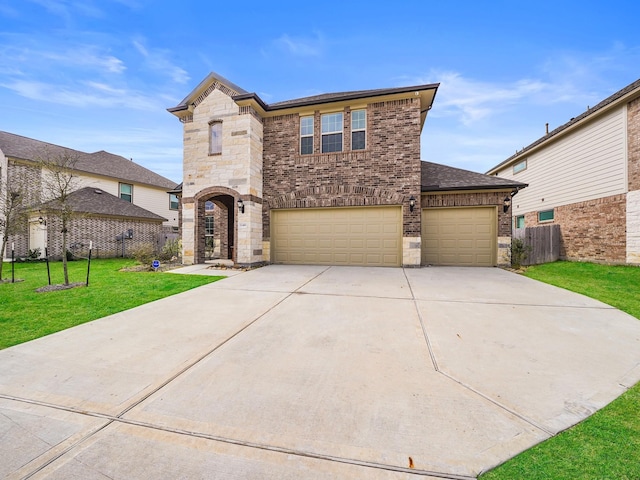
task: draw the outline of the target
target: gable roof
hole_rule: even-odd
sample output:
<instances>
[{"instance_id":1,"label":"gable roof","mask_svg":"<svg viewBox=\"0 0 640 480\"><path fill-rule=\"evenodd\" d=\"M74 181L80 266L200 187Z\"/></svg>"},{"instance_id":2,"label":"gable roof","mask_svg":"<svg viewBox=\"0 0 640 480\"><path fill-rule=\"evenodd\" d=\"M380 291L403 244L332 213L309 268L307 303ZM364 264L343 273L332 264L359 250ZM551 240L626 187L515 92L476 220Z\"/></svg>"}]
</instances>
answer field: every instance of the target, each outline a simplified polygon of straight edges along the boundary
<instances>
[{"instance_id":1,"label":"gable roof","mask_svg":"<svg viewBox=\"0 0 640 480\"><path fill-rule=\"evenodd\" d=\"M106 192L98 188L92 187L85 187L71 193L68 198L68 202L73 212L103 216L114 216L135 219L153 220L161 222L168 220L160 216L145 209ZM41 204L39 208L44 209L57 210L61 208L59 200L55 199Z\"/></svg>"},{"instance_id":2,"label":"gable roof","mask_svg":"<svg viewBox=\"0 0 640 480\"><path fill-rule=\"evenodd\" d=\"M511 189L521 189L527 187L527 184L499 177L483 174L430 162L422 161L421 170L421 192L432 192L458 190Z\"/></svg>"},{"instance_id":3,"label":"gable roof","mask_svg":"<svg viewBox=\"0 0 640 480\"><path fill-rule=\"evenodd\" d=\"M236 94L246 94L248 92L227 79L218 73L212 71L176 106L167 109L170 113L187 110L192 103L198 99L201 95L206 94L209 87L217 82L227 87L230 91L229 93Z\"/></svg>"},{"instance_id":4,"label":"gable roof","mask_svg":"<svg viewBox=\"0 0 640 480\"><path fill-rule=\"evenodd\" d=\"M31 161L38 161L38 157L43 155L47 151L54 156L65 154L77 158L75 170L87 173L110 177L121 180L168 189L174 188L176 183L121 156L110 153L103 150L92 153L88 153L14 134L0 130L0 150L8 157Z\"/></svg>"},{"instance_id":5,"label":"gable roof","mask_svg":"<svg viewBox=\"0 0 640 480\"><path fill-rule=\"evenodd\" d=\"M353 91L329 93L272 103L266 104L254 93L248 93L234 96L234 100L238 101L255 98L259 100L262 104L265 111L270 111L329 103L339 101L354 100L381 96L423 91L428 90L437 90L439 83L434 84L429 84L392 88L377 89Z\"/></svg>"},{"instance_id":6,"label":"gable roof","mask_svg":"<svg viewBox=\"0 0 640 480\"><path fill-rule=\"evenodd\" d=\"M609 107L613 107L622 102L626 103L634 97L640 96L640 78L605 99L576 117L573 118L568 122L558 127L532 143L489 170L487 173L491 174L496 172L503 167L535 149L555 137L562 134L570 129L575 125L585 122L598 115L607 111Z\"/></svg>"},{"instance_id":7,"label":"gable roof","mask_svg":"<svg viewBox=\"0 0 640 480\"><path fill-rule=\"evenodd\" d=\"M440 83L392 88L329 93L267 104L255 93L251 93L246 91L215 72L211 72L203 81L176 106L166 110L179 117L186 115L198 104L218 85L222 85L222 89L240 106L251 105L262 115L267 115L283 114L283 110L339 102L345 102L359 99L405 95L414 92L421 100L421 122L424 123L427 113L431 108Z\"/></svg>"}]
</instances>

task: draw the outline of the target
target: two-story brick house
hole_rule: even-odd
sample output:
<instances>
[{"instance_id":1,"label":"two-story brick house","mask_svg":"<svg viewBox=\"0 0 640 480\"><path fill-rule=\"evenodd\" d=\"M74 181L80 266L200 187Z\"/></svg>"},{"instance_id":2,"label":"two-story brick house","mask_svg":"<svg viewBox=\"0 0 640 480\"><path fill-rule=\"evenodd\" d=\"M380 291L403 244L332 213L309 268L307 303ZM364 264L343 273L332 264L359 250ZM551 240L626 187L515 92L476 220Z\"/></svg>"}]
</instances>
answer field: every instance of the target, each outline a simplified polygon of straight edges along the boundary
<instances>
[{"instance_id":1,"label":"two-story brick house","mask_svg":"<svg viewBox=\"0 0 640 480\"><path fill-rule=\"evenodd\" d=\"M428 165L420 160L420 135L437 90L438 84L328 94L269 104L215 73L211 73L178 106L168 109L184 123L184 156L181 217L184 263L202 263L205 258L205 204L213 202L216 235L220 235L221 257L231 259L240 264L256 264L264 262L343 265L418 266L432 258L449 258L453 264L495 264L504 262L504 237L510 237L510 223L503 221L502 207L505 197L524 184L475 174L468 175L450 191L423 179ZM469 225L472 230L485 230L490 239L470 240L473 245L483 245L483 254L443 256L425 254L425 248L451 248L451 239L432 242L423 248L423 197L427 209L458 209L462 207L484 208L482 220L474 217ZM455 239L453 248L465 248L466 243ZM469 216L463 216L453 221L466 222ZM444 220L442 230L451 230Z\"/></svg>"}]
</instances>

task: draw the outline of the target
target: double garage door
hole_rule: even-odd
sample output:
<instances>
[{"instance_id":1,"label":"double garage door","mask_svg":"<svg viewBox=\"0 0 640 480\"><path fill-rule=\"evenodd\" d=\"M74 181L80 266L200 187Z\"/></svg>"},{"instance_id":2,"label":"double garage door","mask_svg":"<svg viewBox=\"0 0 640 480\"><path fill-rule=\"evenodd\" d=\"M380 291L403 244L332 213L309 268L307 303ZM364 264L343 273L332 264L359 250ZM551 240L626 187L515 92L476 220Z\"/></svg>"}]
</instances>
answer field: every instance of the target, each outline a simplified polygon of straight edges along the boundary
<instances>
[{"instance_id":1,"label":"double garage door","mask_svg":"<svg viewBox=\"0 0 640 480\"><path fill-rule=\"evenodd\" d=\"M422 209L422 263L434 265L477 266L494 266L496 262L497 236L496 238L497 218L496 207L470 207L466 208L438 208Z\"/></svg>"},{"instance_id":2,"label":"double garage door","mask_svg":"<svg viewBox=\"0 0 640 480\"><path fill-rule=\"evenodd\" d=\"M329 208L309 209L271 210L271 259L273 263L378 266L400 266L402 261L402 210L400 206L379 207Z\"/></svg>"},{"instance_id":3,"label":"double garage door","mask_svg":"<svg viewBox=\"0 0 640 480\"><path fill-rule=\"evenodd\" d=\"M400 266L402 262L402 210L400 206L379 207L332 208L271 210L271 259L272 263L377 266ZM496 235L497 219L496 207L470 207L466 208L431 208L422 210L422 265L494 266L496 262L497 239Z\"/></svg>"}]
</instances>

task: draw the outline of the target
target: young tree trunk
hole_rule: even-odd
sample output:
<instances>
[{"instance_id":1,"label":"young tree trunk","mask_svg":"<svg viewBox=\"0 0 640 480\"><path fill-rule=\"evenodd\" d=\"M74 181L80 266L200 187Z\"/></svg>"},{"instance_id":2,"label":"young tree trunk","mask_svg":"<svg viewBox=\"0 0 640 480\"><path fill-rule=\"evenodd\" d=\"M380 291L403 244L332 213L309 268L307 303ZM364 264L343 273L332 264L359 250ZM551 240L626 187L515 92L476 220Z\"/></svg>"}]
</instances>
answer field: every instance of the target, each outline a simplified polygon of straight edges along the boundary
<instances>
[{"instance_id":1,"label":"young tree trunk","mask_svg":"<svg viewBox=\"0 0 640 480\"><path fill-rule=\"evenodd\" d=\"M63 225L62 232L62 257L64 277L64 285L69 285L68 267L67 258L67 226L66 228L67 223L64 218L62 224Z\"/></svg>"},{"instance_id":2,"label":"young tree trunk","mask_svg":"<svg viewBox=\"0 0 640 480\"><path fill-rule=\"evenodd\" d=\"M8 242L8 238L4 236L2 238L2 244L0 248L0 281L2 280L2 276L4 261L3 262L5 249Z\"/></svg>"}]
</instances>

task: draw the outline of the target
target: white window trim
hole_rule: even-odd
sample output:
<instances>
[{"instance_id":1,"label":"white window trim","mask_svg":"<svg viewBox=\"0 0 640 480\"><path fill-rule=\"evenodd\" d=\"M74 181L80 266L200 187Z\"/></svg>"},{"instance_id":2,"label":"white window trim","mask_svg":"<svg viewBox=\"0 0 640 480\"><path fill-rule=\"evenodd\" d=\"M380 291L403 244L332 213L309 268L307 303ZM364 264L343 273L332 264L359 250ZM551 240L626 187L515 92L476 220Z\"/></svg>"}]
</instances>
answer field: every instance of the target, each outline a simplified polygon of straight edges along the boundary
<instances>
[{"instance_id":1,"label":"white window trim","mask_svg":"<svg viewBox=\"0 0 640 480\"><path fill-rule=\"evenodd\" d=\"M310 115L306 115L301 117L300 118L300 154L302 155L306 155L313 154L314 147L313 145L314 141L313 140L314 134L313 129L314 131L314 116ZM304 138L311 138L312 140L312 151L309 153L303 153L302 150L302 139ZM310 134L303 134L302 131L302 127L303 119L311 119L312 121L312 133Z\"/></svg>"},{"instance_id":2,"label":"white window trim","mask_svg":"<svg viewBox=\"0 0 640 480\"><path fill-rule=\"evenodd\" d=\"M125 182L119 182L118 194L119 198L123 200L128 201L133 204L133 192L134 188L133 184L123 183ZM131 187L130 189L130 193L124 193L132 198L130 200L126 200L122 198L123 192L121 187L125 185Z\"/></svg>"},{"instance_id":3,"label":"white window trim","mask_svg":"<svg viewBox=\"0 0 640 480\"><path fill-rule=\"evenodd\" d=\"M366 132L367 120L367 113L366 109L358 109L351 112L352 117L351 128L351 150L354 150L353 145L353 132L365 132L364 139L365 139L364 148L356 150L366 150L367 146L367 136ZM364 127L353 129L353 112L364 112Z\"/></svg>"},{"instance_id":4,"label":"white window trim","mask_svg":"<svg viewBox=\"0 0 640 480\"><path fill-rule=\"evenodd\" d=\"M527 159L524 159L513 165L513 173L514 175L522 172L523 171L527 170L528 166L528 164ZM517 167L522 166L522 169Z\"/></svg>"},{"instance_id":5,"label":"white window trim","mask_svg":"<svg viewBox=\"0 0 640 480\"><path fill-rule=\"evenodd\" d=\"M169 209L173 211L177 211L179 210L180 200L177 194L169 194ZM177 205L176 208L172 208L172 200L171 202L172 196L174 196L175 197L177 201Z\"/></svg>"},{"instance_id":6,"label":"white window trim","mask_svg":"<svg viewBox=\"0 0 640 480\"><path fill-rule=\"evenodd\" d=\"M344 112L331 112L327 113L321 115L321 123L320 127L321 131L321 153L336 153L344 151ZM342 136L341 145L341 149L338 151L324 152L322 148L323 144L322 140L325 135L333 135L335 134L339 134ZM331 115L341 115L342 119L341 124L341 129L333 131L323 131L322 119Z\"/></svg>"},{"instance_id":7,"label":"white window trim","mask_svg":"<svg viewBox=\"0 0 640 480\"><path fill-rule=\"evenodd\" d=\"M209 122L209 150L208 155L218 155L222 154L222 121L218 120L213 121ZM214 126L218 126L219 124L220 130L220 136L218 144L215 146L219 147L219 152L218 149L214 152L213 134L213 130Z\"/></svg>"},{"instance_id":8,"label":"white window trim","mask_svg":"<svg viewBox=\"0 0 640 480\"><path fill-rule=\"evenodd\" d=\"M538 223L551 223L555 221L555 209L551 208L553 209L549 209L538 211L537 213L537 217ZM553 216L553 218L545 220L540 220L540 214L546 212L552 212Z\"/></svg>"}]
</instances>

